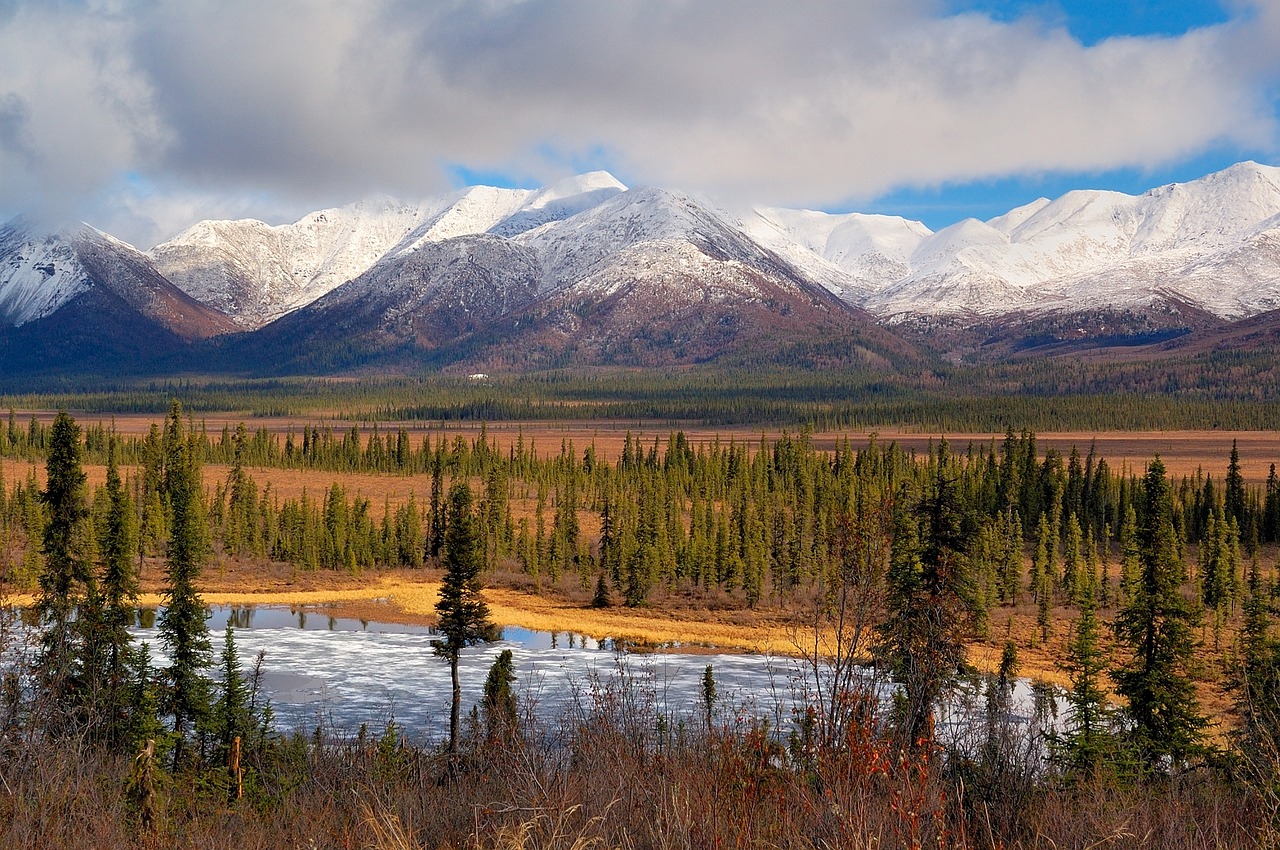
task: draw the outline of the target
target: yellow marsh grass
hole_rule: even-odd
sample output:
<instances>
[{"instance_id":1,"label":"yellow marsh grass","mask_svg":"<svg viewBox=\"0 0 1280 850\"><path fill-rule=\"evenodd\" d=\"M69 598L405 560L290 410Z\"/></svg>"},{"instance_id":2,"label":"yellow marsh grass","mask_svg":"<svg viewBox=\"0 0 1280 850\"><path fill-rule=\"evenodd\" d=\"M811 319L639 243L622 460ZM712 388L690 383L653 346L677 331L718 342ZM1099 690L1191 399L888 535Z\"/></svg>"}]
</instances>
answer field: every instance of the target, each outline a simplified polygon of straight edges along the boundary
<instances>
[{"instance_id":1,"label":"yellow marsh grass","mask_svg":"<svg viewBox=\"0 0 1280 850\"><path fill-rule=\"evenodd\" d=\"M812 649L813 635L801 626L798 632L776 622L725 622L699 617L698 612L684 612L684 618L650 610L620 608L594 609L560 600L503 588L486 588L483 593L495 623L537 631L582 634L598 639L613 638L650 646L678 643L688 648L713 647L723 650L798 655L806 648ZM362 587L311 590L208 592L201 594L207 605L328 608L362 618L417 624L433 624L440 583L381 578ZM1032 634L1036 629L1030 614L1019 612L1011 629L1020 655L1019 675L1038 679L1069 688L1069 678L1057 664L1062 637L1040 646ZM999 669L1003 640L969 643L968 660L978 671L993 672ZM32 593L0 598L0 604L28 606L35 602ZM140 594L137 604L150 608L162 604L159 593Z\"/></svg>"},{"instance_id":2,"label":"yellow marsh grass","mask_svg":"<svg viewBox=\"0 0 1280 850\"><path fill-rule=\"evenodd\" d=\"M598 638L617 638L652 645L676 642L740 650L781 653L794 652L794 647L785 630L774 626L680 620L627 609L589 609L510 590L491 588L483 591L493 619L498 624L550 632L571 632ZM439 582L381 581L362 588L304 591L266 592L211 592L201 594L207 605L265 605L295 607L338 607L359 603L384 604L391 619L419 622L434 622ZM149 608L163 603L158 593L140 594L137 604ZM8 598L9 603L24 606L35 602L32 594L21 594Z\"/></svg>"},{"instance_id":3,"label":"yellow marsh grass","mask_svg":"<svg viewBox=\"0 0 1280 850\"><path fill-rule=\"evenodd\" d=\"M621 608L595 609L508 589L488 588L483 592L493 620L502 625L547 632L570 632L597 638L615 638L653 646L672 643L743 651L795 655L802 651L792 630L775 623L734 623L664 616L659 612ZM381 609L389 621L433 624L440 583L382 579L360 588L270 592L208 592L201 595L207 605L258 605L287 607L350 608L363 616L376 617ZM1020 641L1021 674L1041 678L1062 686L1070 684L1050 652L1030 650ZM999 667L1001 644L971 643L968 660L981 671L993 671ZM0 601L24 607L35 603L33 594L19 594ZM163 604L159 593L140 594L138 604L147 608ZM799 638L812 647L812 633L805 640L802 628Z\"/></svg>"}]
</instances>

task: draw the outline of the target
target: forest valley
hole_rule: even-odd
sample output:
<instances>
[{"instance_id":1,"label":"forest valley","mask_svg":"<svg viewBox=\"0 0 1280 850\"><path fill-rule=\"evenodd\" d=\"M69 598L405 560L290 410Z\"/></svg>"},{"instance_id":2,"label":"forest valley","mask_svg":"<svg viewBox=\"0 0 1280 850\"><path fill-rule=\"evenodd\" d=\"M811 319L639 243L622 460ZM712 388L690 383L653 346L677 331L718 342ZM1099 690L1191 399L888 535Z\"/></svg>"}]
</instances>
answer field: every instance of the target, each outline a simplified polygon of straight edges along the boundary
<instances>
[{"instance_id":1,"label":"forest valley","mask_svg":"<svg viewBox=\"0 0 1280 850\"><path fill-rule=\"evenodd\" d=\"M311 426L284 435L241 427L211 436L174 405L143 437L69 418L0 425L0 455L32 468L0 484L0 559L7 598L33 593L35 607L0 630L0 844L18 847L1056 847L1275 847L1280 840L1280 642L1271 631L1279 597L1280 483L1273 464L1264 485L1247 485L1234 450L1220 479L1204 473L1173 479L1157 456L1140 471L1114 468L1094 451L1041 451L1030 431L958 450L942 439L921 455L881 441L817 450L807 429L770 440L691 442L681 431L647 445L628 434L617 458L567 440L545 452L522 438L503 448L482 429L473 439ZM423 745L394 725L348 737L326 729L278 730L257 681L262 659L245 669L229 626L215 658L200 591L213 564L362 581L399 569L441 580L436 653L456 671L450 739ZM552 725L522 707L509 653L495 661L478 707L458 705L457 653L494 635L482 584L569 600L584 609L730 610L790 619L808 631L794 646L814 676L808 700L781 729L717 699L714 669L707 668L701 703L674 717L660 710L642 682L610 681ZM159 670L130 634L143 571L161 574L160 634L169 665ZM430 476L429 493L379 504L343 483L351 475ZM943 730L936 716L963 680L980 688L982 711L964 731ZM331 473L327 490L284 497L254 478L279 469ZM1015 717L1011 697L1020 672L1038 679L1035 718ZM105 480L90 489L84 465L106 466ZM201 468L217 464L229 470L214 481ZM25 653L22 622L35 633Z\"/></svg>"}]
</instances>

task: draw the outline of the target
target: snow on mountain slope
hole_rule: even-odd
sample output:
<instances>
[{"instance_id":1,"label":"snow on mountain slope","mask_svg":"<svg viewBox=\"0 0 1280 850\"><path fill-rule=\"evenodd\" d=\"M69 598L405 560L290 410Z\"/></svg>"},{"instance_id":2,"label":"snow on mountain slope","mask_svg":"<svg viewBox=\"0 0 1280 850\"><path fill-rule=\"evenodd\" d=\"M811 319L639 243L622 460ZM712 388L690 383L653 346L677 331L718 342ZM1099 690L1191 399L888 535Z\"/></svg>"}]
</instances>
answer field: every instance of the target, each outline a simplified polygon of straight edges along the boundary
<instances>
[{"instance_id":1,"label":"snow on mountain slope","mask_svg":"<svg viewBox=\"0 0 1280 850\"><path fill-rule=\"evenodd\" d=\"M270 226L255 220L202 222L149 252L160 271L191 296L229 315L240 327L255 328L312 301L369 268L429 218L438 218L444 211L443 206L411 206L388 199L378 199L316 212L288 225Z\"/></svg>"},{"instance_id":2,"label":"snow on mountain slope","mask_svg":"<svg viewBox=\"0 0 1280 850\"><path fill-rule=\"evenodd\" d=\"M132 311L138 321L153 323L183 339L196 339L223 333L232 328L225 318L181 292L156 271L149 258L133 247L85 224L52 234L36 232L19 220L0 227L0 324L17 328L55 315L67 305L91 292L116 302L124 313Z\"/></svg>"},{"instance_id":3,"label":"snow on mountain slope","mask_svg":"<svg viewBox=\"0 0 1280 850\"><path fill-rule=\"evenodd\" d=\"M539 191L478 186L410 205L384 197L313 213L291 224L272 226L255 220L201 222L150 252L161 271L188 294L230 316L241 327L252 330L313 301L389 258L402 257L438 241L490 232L508 236L576 214L626 190L608 173L596 172L565 180Z\"/></svg>"},{"instance_id":4,"label":"snow on mountain slope","mask_svg":"<svg viewBox=\"0 0 1280 850\"><path fill-rule=\"evenodd\" d=\"M599 171L564 179L532 194L521 208L488 230L492 234L504 237L512 237L551 222L560 221L590 209L628 189L608 172Z\"/></svg>"},{"instance_id":5,"label":"snow on mountain slope","mask_svg":"<svg viewBox=\"0 0 1280 850\"><path fill-rule=\"evenodd\" d=\"M818 282L850 302L861 303L877 291L909 273L908 258L930 231L923 224L898 217L855 213L836 215L813 211L759 208L741 219L740 226L754 240L783 257Z\"/></svg>"},{"instance_id":6,"label":"snow on mountain slope","mask_svg":"<svg viewBox=\"0 0 1280 850\"><path fill-rule=\"evenodd\" d=\"M1236 244L1251 234L1260 222L1280 214L1280 168L1264 166L1253 162L1243 162L1195 181L1183 184L1171 184L1148 191L1137 200L1143 222L1134 235L1133 254L1151 253L1192 248L1202 251Z\"/></svg>"},{"instance_id":7,"label":"snow on mountain slope","mask_svg":"<svg viewBox=\"0 0 1280 850\"><path fill-rule=\"evenodd\" d=\"M0 323L16 327L51 314L90 286L86 273L70 242L64 236L35 234L19 219L0 227Z\"/></svg>"},{"instance_id":8,"label":"snow on mountain slope","mask_svg":"<svg viewBox=\"0 0 1280 850\"><path fill-rule=\"evenodd\" d=\"M619 256L650 244L663 254L669 244L687 243L715 262L737 261L776 277L800 279L804 276L775 254L759 245L710 204L685 193L646 187L621 192L599 204L562 221L550 223L518 235L515 241L536 251L545 269L545 291L563 289L617 263Z\"/></svg>"},{"instance_id":9,"label":"snow on mountain slope","mask_svg":"<svg viewBox=\"0 0 1280 850\"><path fill-rule=\"evenodd\" d=\"M1014 230L1045 207L1051 203L1049 199L1042 197L1034 201L1016 208L1000 216L990 219L985 223L1008 235Z\"/></svg>"},{"instance_id":10,"label":"snow on mountain slope","mask_svg":"<svg viewBox=\"0 0 1280 850\"><path fill-rule=\"evenodd\" d=\"M1272 231L1280 208L1280 168L1243 163L1190 183L1159 187L1139 196L1088 190L1072 191L1051 202L1037 201L984 224L964 221L925 239L909 260L910 271L899 280L866 298L863 305L883 316L916 314L993 316L1024 310L1084 310L1102 307L1144 307L1168 298L1180 299L1227 318L1249 315L1274 303L1271 241L1259 237Z\"/></svg>"},{"instance_id":11,"label":"snow on mountain slope","mask_svg":"<svg viewBox=\"0 0 1280 850\"><path fill-rule=\"evenodd\" d=\"M441 241L486 233L531 250L543 267L542 296L576 284L648 245L689 244L715 261L738 261L771 275L806 281L885 318L921 315L992 317L1012 312L1144 307L1171 297L1230 318L1275 306L1274 232L1280 229L1280 168L1242 163L1192 182L1159 187L1139 196L1080 189L1051 201L1042 198L985 222L966 220L933 234L921 223L895 217L763 208L730 211L685 193L649 188L628 189L604 171L581 175L538 190L474 187L413 205L383 199L315 213L291 225L270 227L260 222L204 222L151 252L159 269L185 291L231 316L241 327L256 328L315 299L383 262L400 260ZM32 247L4 273L14 279L0 306L5 313L34 315L57 301L58 286L38 287L46 304L31 294L42 269L61 269ZM655 257L688 267L680 254L655 247Z\"/></svg>"},{"instance_id":12,"label":"snow on mountain slope","mask_svg":"<svg viewBox=\"0 0 1280 850\"><path fill-rule=\"evenodd\" d=\"M421 224L383 256L402 256L429 244L447 239L483 233L518 212L529 200L535 192L528 190L477 186L448 197L434 214L425 216ZM428 207L434 207L438 202L428 202Z\"/></svg>"},{"instance_id":13,"label":"snow on mountain slope","mask_svg":"<svg viewBox=\"0 0 1280 850\"><path fill-rule=\"evenodd\" d=\"M541 278L541 268L530 251L498 237L480 234L424 243L420 249L380 261L367 272L259 332L257 345L280 351L306 350L308 343L323 348L337 339L349 350L373 351L406 347L428 351L481 330L531 303Z\"/></svg>"}]
</instances>

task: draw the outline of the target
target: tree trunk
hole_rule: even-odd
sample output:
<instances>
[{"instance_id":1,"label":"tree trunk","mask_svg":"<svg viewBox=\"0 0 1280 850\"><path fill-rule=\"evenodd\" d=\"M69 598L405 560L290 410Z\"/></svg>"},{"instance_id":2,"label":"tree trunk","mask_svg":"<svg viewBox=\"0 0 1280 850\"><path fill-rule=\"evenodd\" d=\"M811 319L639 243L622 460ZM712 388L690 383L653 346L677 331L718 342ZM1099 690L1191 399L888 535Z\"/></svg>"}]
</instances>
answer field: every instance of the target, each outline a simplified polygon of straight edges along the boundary
<instances>
[{"instance_id":1,"label":"tree trunk","mask_svg":"<svg viewBox=\"0 0 1280 850\"><path fill-rule=\"evenodd\" d=\"M449 751L450 755L456 754L458 748L460 717L461 693L459 674L459 653L455 650L450 656L450 662L452 685L452 699L450 721L450 734Z\"/></svg>"}]
</instances>

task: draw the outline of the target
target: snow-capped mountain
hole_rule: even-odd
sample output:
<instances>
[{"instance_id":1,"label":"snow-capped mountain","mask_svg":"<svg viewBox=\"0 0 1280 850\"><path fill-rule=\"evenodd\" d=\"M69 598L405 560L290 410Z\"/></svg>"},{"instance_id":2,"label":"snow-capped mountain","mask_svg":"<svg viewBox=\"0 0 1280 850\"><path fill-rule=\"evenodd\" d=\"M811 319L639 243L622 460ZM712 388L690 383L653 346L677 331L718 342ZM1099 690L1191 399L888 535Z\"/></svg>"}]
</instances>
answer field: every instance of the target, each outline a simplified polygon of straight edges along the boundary
<instances>
[{"instance_id":1,"label":"snow-capped mountain","mask_svg":"<svg viewBox=\"0 0 1280 850\"><path fill-rule=\"evenodd\" d=\"M0 257L3 261L0 271L0 322L15 327L51 314L90 286L70 240L56 234L39 234L31 232L22 221L13 221L0 230Z\"/></svg>"},{"instance_id":2,"label":"snow-capped mountain","mask_svg":"<svg viewBox=\"0 0 1280 850\"><path fill-rule=\"evenodd\" d=\"M721 218L713 208L689 195L654 189L623 190L608 184L568 195L555 189L539 194L484 233L443 238L414 234L357 278L258 332L249 346L265 346L256 357L316 365L315 350L323 364L365 362L379 351L453 361L464 355L491 361L505 358L527 366L555 362L644 364L690 362L750 351L777 351L779 339L791 344L814 336L848 338L851 331L862 330L866 339L849 342L847 356L883 356L907 348L855 307L845 304ZM545 222L526 231L536 216ZM517 234L507 239L494 231Z\"/></svg>"},{"instance_id":3,"label":"snow-capped mountain","mask_svg":"<svg viewBox=\"0 0 1280 850\"><path fill-rule=\"evenodd\" d=\"M737 221L745 233L851 303L863 304L874 293L911 272L908 262L915 249L932 233L922 223L898 217L855 213L834 215L811 211L759 208L742 215Z\"/></svg>"},{"instance_id":4,"label":"snow-capped mountain","mask_svg":"<svg viewBox=\"0 0 1280 850\"><path fill-rule=\"evenodd\" d=\"M592 173L565 180L539 191L478 186L413 205L383 198L313 213L290 225L270 226L255 220L202 222L149 252L157 267L185 292L231 317L241 328L255 329L313 301L371 269L378 261L404 256L437 241L489 232L509 237L545 223L567 218L626 189L605 173Z\"/></svg>"},{"instance_id":5,"label":"snow-capped mountain","mask_svg":"<svg viewBox=\"0 0 1280 850\"><path fill-rule=\"evenodd\" d=\"M731 211L678 192L648 188L629 189L603 171L572 178L538 191L476 187L412 206L383 199L315 213L291 225L271 227L259 222L203 222L150 252L159 270L192 296L230 316L241 328L256 328L306 304L383 262L450 238L487 233L533 249L546 272L539 291L548 294L594 274L594 264L636 244L662 246L665 226L686 234L709 253L819 285L845 301L891 321L918 315L987 321L1000 315L1104 309L1143 309L1173 298L1231 320L1280 306L1280 168L1246 162L1190 183L1166 185L1139 196L1079 189L1054 200L1040 199L985 222L969 219L934 233L921 223L898 217L765 208Z\"/></svg>"},{"instance_id":6,"label":"snow-capped mountain","mask_svg":"<svg viewBox=\"0 0 1280 850\"><path fill-rule=\"evenodd\" d=\"M735 352L762 352L835 339L875 357L913 357L893 327L950 354L992 338L1024 351L1023 339L1145 339L1215 326L1280 308L1280 168L1245 162L1189 183L1165 185L1138 196L1086 189L1032 202L987 221L965 220L934 233L919 222L891 216L723 206L689 193L649 187L628 188L603 171L582 175L539 189L473 187L411 204L382 197L315 213L277 227L253 220L201 222L145 255L87 225L53 234L37 232L19 220L0 228L0 328L94 326L115 316L107 337L142 321L179 341L258 330L227 345L308 363L318 349L362 360L383 349L438 352L440 358L503 356L515 362L695 362Z\"/></svg>"},{"instance_id":7,"label":"snow-capped mountain","mask_svg":"<svg viewBox=\"0 0 1280 850\"><path fill-rule=\"evenodd\" d=\"M157 272L145 254L86 225L55 232L43 232L18 219L0 228L0 359L6 374L40 371L93 369L128 370L185 349L192 341L228 332L235 327L226 317L189 297Z\"/></svg>"},{"instance_id":8,"label":"snow-capped mountain","mask_svg":"<svg viewBox=\"0 0 1280 850\"><path fill-rule=\"evenodd\" d=\"M1280 220L1280 168L1243 163L1191 183L1167 185L1137 196L1098 191L1073 191L1052 202L1042 200L985 223L968 219L923 239L908 260L909 272L866 298L864 305L881 316L909 314L998 316L1016 311L1062 311L1146 307L1172 297L1232 320L1280 306L1280 255L1275 249Z\"/></svg>"},{"instance_id":9,"label":"snow-capped mountain","mask_svg":"<svg viewBox=\"0 0 1280 850\"><path fill-rule=\"evenodd\" d=\"M837 297L786 258L750 238L730 216L707 201L688 194L643 187L616 196L579 215L529 231L517 239L542 260L544 297L534 310L538 321L526 324L520 346L544 352L549 362L624 363L650 365L698 361L727 356L742 360L793 353L815 341L829 341L841 349L844 360L909 356L907 344L876 327L870 315Z\"/></svg>"},{"instance_id":10,"label":"snow-capped mountain","mask_svg":"<svg viewBox=\"0 0 1280 850\"><path fill-rule=\"evenodd\" d=\"M0 326L20 327L55 316L70 304L89 295L117 299L143 319L157 323L184 340L202 338L225 332L233 328L226 317L189 297L158 272L144 253L86 224L54 233L36 231L20 219L0 227Z\"/></svg>"},{"instance_id":11,"label":"snow-capped mountain","mask_svg":"<svg viewBox=\"0 0 1280 850\"><path fill-rule=\"evenodd\" d=\"M527 249L499 237L483 234L455 237L425 244L416 250L385 259L360 276L253 334L246 344L250 359L293 360L307 365L350 364L388 351L407 350L425 354L474 334L484 334L534 303L542 278L540 265Z\"/></svg>"}]
</instances>

